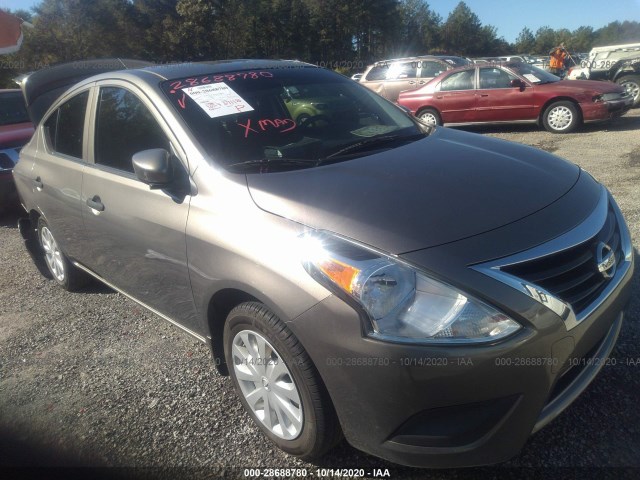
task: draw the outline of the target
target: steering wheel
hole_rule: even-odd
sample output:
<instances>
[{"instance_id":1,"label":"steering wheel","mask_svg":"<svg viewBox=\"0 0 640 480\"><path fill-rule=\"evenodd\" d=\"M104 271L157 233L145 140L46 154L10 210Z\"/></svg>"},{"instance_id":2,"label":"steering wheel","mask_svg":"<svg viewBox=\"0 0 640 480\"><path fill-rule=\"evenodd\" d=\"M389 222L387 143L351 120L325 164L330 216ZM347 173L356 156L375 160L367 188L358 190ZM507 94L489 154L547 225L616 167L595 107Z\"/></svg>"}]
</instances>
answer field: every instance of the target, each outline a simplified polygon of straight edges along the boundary
<instances>
[{"instance_id":1,"label":"steering wheel","mask_svg":"<svg viewBox=\"0 0 640 480\"><path fill-rule=\"evenodd\" d=\"M323 115L314 115L302 114L297 117L296 123L298 127L308 128L312 126L316 126L318 122L324 122L328 123L329 119Z\"/></svg>"}]
</instances>

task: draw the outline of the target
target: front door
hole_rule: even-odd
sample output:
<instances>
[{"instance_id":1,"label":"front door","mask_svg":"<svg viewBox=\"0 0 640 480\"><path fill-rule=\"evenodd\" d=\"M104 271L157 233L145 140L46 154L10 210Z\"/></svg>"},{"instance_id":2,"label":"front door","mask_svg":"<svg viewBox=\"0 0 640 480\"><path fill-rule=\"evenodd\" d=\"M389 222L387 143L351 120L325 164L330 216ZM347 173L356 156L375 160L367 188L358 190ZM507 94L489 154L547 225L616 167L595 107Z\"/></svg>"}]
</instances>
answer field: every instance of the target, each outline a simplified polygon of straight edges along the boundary
<instances>
[{"instance_id":1,"label":"front door","mask_svg":"<svg viewBox=\"0 0 640 480\"><path fill-rule=\"evenodd\" d=\"M524 88L511 86L511 81L519 78L502 68L492 67L484 67L479 69L479 88L477 92L478 98L475 115L476 121L485 122L518 121L535 119L533 95L533 87L528 86Z\"/></svg>"},{"instance_id":2,"label":"front door","mask_svg":"<svg viewBox=\"0 0 640 480\"><path fill-rule=\"evenodd\" d=\"M187 263L185 230L189 209L190 195L177 196L162 190L152 190L135 176L132 163L133 154L147 149L163 148L171 152L175 145L170 139L170 131L154 112L153 106L143 100L144 94L119 85L99 86L96 98L93 137L90 143L93 163L89 163L84 174L82 190L83 217L86 231L88 256L83 262L109 282L141 302L199 334L198 322L191 291ZM184 168L176 157L177 168Z\"/></svg>"}]
</instances>

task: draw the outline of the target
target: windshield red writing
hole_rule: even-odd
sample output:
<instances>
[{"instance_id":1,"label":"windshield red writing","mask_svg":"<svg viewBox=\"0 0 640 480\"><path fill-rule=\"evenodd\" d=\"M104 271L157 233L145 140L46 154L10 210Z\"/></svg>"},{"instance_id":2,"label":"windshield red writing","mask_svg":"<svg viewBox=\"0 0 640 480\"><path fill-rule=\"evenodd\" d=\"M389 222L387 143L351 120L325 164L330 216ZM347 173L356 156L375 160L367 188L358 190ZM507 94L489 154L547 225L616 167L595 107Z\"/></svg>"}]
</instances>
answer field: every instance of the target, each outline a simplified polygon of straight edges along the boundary
<instances>
[{"instance_id":1,"label":"windshield red writing","mask_svg":"<svg viewBox=\"0 0 640 480\"><path fill-rule=\"evenodd\" d=\"M246 125L240 122L237 123L239 127L244 128L244 137L247 138L252 133L259 134L268 130L276 130L283 134L296 128L296 122L292 119L263 119L259 120L254 124L252 125L251 119L247 119Z\"/></svg>"},{"instance_id":2,"label":"windshield red writing","mask_svg":"<svg viewBox=\"0 0 640 480\"><path fill-rule=\"evenodd\" d=\"M272 72L264 71L256 72L255 70L250 72L239 72L216 75L210 75L199 77L190 78L174 81L169 84L171 88L170 93L173 94L184 88L196 87L197 86L226 81L231 82L238 80L252 80L263 78L272 78L273 76Z\"/></svg>"}]
</instances>

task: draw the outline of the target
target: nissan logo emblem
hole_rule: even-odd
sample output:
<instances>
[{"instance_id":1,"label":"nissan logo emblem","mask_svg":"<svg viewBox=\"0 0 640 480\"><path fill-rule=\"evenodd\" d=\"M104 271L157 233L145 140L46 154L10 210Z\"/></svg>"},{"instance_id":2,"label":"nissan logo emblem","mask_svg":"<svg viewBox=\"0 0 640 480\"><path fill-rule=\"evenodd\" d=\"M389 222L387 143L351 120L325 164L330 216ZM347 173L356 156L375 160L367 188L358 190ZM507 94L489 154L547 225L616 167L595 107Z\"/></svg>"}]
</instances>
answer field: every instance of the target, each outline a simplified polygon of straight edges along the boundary
<instances>
[{"instance_id":1,"label":"nissan logo emblem","mask_svg":"<svg viewBox=\"0 0 640 480\"><path fill-rule=\"evenodd\" d=\"M616 271L616 265L615 252L611 248L611 247L603 242L600 242L596 248L596 258L598 271L607 279L613 277Z\"/></svg>"}]
</instances>

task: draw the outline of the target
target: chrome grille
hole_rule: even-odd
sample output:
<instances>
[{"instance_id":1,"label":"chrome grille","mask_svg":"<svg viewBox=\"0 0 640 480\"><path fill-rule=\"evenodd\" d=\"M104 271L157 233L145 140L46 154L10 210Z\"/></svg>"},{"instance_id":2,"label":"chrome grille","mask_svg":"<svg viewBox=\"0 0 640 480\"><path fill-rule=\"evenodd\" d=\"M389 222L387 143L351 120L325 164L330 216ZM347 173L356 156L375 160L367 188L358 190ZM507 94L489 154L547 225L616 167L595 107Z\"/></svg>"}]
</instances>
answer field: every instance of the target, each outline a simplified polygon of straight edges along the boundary
<instances>
[{"instance_id":1,"label":"chrome grille","mask_svg":"<svg viewBox=\"0 0 640 480\"><path fill-rule=\"evenodd\" d=\"M569 249L536 259L502 267L502 271L541 287L570 305L575 313L579 314L599 296L612 279L599 270L597 253L602 244L607 245L615 256L616 269L624 260L624 253L622 247L620 227L615 213L609 204L608 210L604 224L598 233L590 239Z\"/></svg>"}]
</instances>

